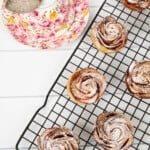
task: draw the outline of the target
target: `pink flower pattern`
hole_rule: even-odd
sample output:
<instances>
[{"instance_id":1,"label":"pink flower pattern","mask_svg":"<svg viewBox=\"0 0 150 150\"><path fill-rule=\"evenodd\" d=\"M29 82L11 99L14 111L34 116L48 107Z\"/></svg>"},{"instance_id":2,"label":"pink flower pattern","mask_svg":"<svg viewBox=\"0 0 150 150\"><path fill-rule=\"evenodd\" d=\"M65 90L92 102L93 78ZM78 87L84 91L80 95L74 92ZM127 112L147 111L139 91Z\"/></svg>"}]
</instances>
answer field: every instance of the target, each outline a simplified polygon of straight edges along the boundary
<instances>
[{"instance_id":1,"label":"pink flower pattern","mask_svg":"<svg viewBox=\"0 0 150 150\"><path fill-rule=\"evenodd\" d=\"M60 2L59 8L54 10L43 10L37 9L30 13L21 14L17 14L10 11L5 8L5 1L3 2L2 13L4 20L4 22L7 27L12 35L20 42L26 45L29 45L33 47L44 49L59 47L65 44L66 43L70 42L80 35L86 25L87 21L88 21L89 13L83 13L87 11L89 11L89 7L88 0L71 0L73 1L67 0L69 1L63 0L59 0ZM52 14L50 13L55 12Z\"/></svg>"}]
</instances>

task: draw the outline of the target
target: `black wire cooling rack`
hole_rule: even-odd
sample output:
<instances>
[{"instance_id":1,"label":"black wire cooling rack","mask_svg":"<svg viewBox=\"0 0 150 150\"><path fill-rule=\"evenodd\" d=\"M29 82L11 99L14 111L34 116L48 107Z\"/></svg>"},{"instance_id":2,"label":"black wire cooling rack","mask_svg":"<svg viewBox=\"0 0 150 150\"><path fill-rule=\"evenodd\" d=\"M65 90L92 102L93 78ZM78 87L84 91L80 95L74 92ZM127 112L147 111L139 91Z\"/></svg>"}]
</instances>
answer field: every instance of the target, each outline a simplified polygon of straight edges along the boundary
<instances>
[{"instance_id":1,"label":"black wire cooling rack","mask_svg":"<svg viewBox=\"0 0 150 150\"><path fill-rule=\"evenodd\" d=\"M124 113L129 116L133 123L135 127L135 135L134 142L131 148L133 150L150 150L150 101L136 99L136 98L131 96L128 92L125 85L124 78L125 73L129 65L135 60L150 60L150 36L149 32L150 28L150 10L146 10L142 12L135 12L131 11L123 6L118 0L106 0L101 7L95 17L92 23L85 34L81 41L64 67L50 90L47 96L44 104L35 114L25 129L21 136L16 145L16 149L37 149L37 137L47 128L55 126L64 126L68 128L73 130L79 136L81 140L81 150L93 150L100 149L94 140L92 133L97 116L101 113L105 111L120 111ZM81 106L74 104L69 98L66 92L66 83L69 77L77 68L91 67L95 68L104 74L107 80L108 84L105 94L101 100L98 103L89 105ZM110 15L113 16L127 25L129 32L128 41L126 47L119 52L114 54L105 54L98 51L95 48L92 44L90 37L90 30L93 23L97 22L105 17Z\"/></svg>"}]
</instances>

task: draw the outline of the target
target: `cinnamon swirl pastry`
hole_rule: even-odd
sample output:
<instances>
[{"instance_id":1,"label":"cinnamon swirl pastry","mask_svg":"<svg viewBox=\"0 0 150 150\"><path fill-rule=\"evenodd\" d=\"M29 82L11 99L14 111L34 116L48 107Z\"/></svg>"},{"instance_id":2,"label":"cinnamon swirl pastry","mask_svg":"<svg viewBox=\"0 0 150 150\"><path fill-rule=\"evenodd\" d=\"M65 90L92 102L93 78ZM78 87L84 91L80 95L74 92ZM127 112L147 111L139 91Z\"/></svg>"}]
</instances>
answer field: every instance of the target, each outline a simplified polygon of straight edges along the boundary
<instances>
[{"instance_id":1,"label":"cinnamon swirl pastry","mask_svg":"<svg viewBox=\"0 0 150 150\"><path fill-rule=\"evenodd\" d=\"M88 104L93 103L99 100L100 98L103 94L106 87L106 84L105 77L97 71L95 69L91 68L86 68L84 69L75 71L71 76L69 80L68 81L67 86L67 90L69 95L73 101L79 104Z\"/></svg>"},{"instance_id":2,"label":"cinnamon swirl pastry","mask_svg":"<svg viewBox=\"0 0 150 150\"><path fill-rule=\"evenodd\" d=\"M100 146L104 148L104 150L124 150L128 149L133 142L133 139L134 129L130 121L124 114L117 112L107 112L98 116L96 123L96 126L94 130L94 137L97 143L101 145Z\"/></svg>"},{"instance_id":3,"label":"cinnamon swirl pastry","mask_svg":"<svg viewBox=\"0 0 150 150\"><path fill-rule=\"evenodd\" d=\"M125 6L126 7L132 10L137 11L142 11L144 9L148 8L150 5L150 0L122 0L122 2Z\"/></svg>"},{"instance_id":4,"label":"cinnamon swirl pastry","mask_svg":"<svg viewBox=\"0 0 150 150\"><path fill-rule=\"evenodd\" d=\"M107 53L111 53L119 51L120 49L124 47L127 41L128 36L128 32L127 29L122 23L118 22L115 18L111 16L107 16L107 17L103 19L103 20L98 23L96 23L93 27L91 31L91 38L93 43L97 49L103 52Z\"/></svg>"},{"instance_id":5,"label":"cinnamon swirl pastry","mask_svg":"<svg viewBox=\"0 0 150 150\"><path fill-rule=\"evenodd\" d=\"M135 97L139 98L150 99L150 61L139 61L141 62L136 62L132 63L130 67L129 67L127 71L125 81L126 79L126 84L128 89Z\"/></svg>"},{"instance_id":6,"label":"cinnamon swirl pastry","mask_svg":"<svg viewBox=\"0 0 150 150\"><path fill-rule=\"evenodd\" d=\"M38 150L79 150L79 143L80 141L78 137L73 134L73 132L67 129L63 128L59 128L55 127L56 128L52 128L45 130L43 134L39 137L38 138L37 143L38 141Z\"/></svg>"}]
</instances>

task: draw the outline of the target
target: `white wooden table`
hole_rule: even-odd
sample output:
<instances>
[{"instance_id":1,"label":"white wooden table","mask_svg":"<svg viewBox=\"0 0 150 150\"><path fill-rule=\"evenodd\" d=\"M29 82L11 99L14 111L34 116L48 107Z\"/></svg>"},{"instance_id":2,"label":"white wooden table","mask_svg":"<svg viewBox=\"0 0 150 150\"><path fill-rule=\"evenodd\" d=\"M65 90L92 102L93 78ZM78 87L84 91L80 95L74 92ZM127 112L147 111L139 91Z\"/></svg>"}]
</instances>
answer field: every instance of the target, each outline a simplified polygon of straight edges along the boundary
<instances>
[{"instance_id":1,"label":"white wooden table","mask_svg":"<svg viewBox=\"0 0 150 150\"><path fill-rule=\"evenodd\" d=\"M1 118L0 125L0 149L15 149L15 145L20 135L35 112L44 102L46 94L58 75L64 65L80 40L82 36L77 40L61 48L57 49L47 50L49 51L41 50L37 50L33 48L23 45L14 40L2 23L2 19L0 17L0 120ZM89 0L91 12L89 21L88 26L91 21L101 4L102 4L103 0ZM3 2L0 0L0 4Z\"/></svg>"}]
</instances>

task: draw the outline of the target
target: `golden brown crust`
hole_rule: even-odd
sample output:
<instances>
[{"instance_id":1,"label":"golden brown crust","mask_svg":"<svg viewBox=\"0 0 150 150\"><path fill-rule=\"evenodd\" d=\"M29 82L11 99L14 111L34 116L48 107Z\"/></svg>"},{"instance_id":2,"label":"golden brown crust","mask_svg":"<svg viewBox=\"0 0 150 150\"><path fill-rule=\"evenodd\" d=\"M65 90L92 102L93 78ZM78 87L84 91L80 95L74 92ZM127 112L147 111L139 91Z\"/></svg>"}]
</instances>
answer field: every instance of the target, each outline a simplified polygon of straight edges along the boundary
<instances>
[{"instance_id":1,"label":"golden brown crust","mask_svg":"<svg viewBox=\"0 0 150 150\"><path fill-rule=\"evenodd\" d=\"M129 68L128 69L126 73L125 81L126 83L127 88L132 95L138 98L143 99L150 99L150 61L141 61L139 62L133 62Z\"/></svg>"},{"instance_id":2,"label":"golden brown crust","mask_svg":"<svg viewBox=\"0 0 150 150\"><path fill-rule=\"evenodd\" d=\"M101 145L100 146L104 148L104 150L122 150L126 149L131 146L131 145L133 142L134 129L131 122L123 113L117 112L106 112L99 115L96 122L96 126L94 130L94 137L97 143Z\"/></svg>"},{"instance_id":3,"label":"golden brown crust","mask_svg":"<svg viewBox=\"0 0 150 150\"><path fill-rule=\"evenodd\" d=\"M73 73L68 80L67 85L67 90L68 94L73 101L78 104L89 104L97 102L102 96L106 87L106 84L105 77L93 68L87 68L79 70L78 70Z\"/></svg>"},{"instance_id":4,"label":"golden brown crust","mask_svg":"<svg viewBox=\"0 0 150 150\"><path fill-rule=\"evenodd\" d=\"M137 11L141 11L149 7L150 5L150 0L122 0L122 2L125 6L126 7L132 10Z\"/></svg>"},{"instance_id":5,"label":"golden brown crust","mask_svg":"<svg viewBox=\"0 0 150 150\"><path fill-rule=\"evenodd\" d=\"M122 23L118 22L117 21L114 17L108 16L107 17L103 19L103 20L98 23L97 23L92 27L91 34L91 39L96 48L101 51L105 53L112 53L117 52L124 47L127 41L128 35L127 29Z\"/></svg>"},{"instance_id":6,"label":"golden brown crust","mask_svg":"<svg viewBox=\"0 0 150 150\"><path fill-rule=\"evenodd\" d=\"M79 150L79 145L80 141L79 138L75 135L74 134L72 131L67 129L63 127L53 127L55 128L50 128L44 131L42 135L38 137L37 141L38 143L38 150L43 150L56 149L54 148L61 150Z\"/></svg>"}]
</instances>

